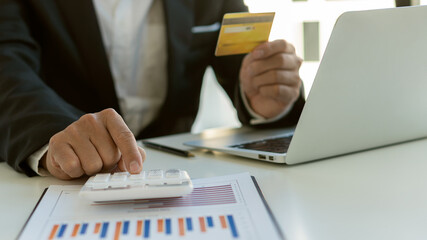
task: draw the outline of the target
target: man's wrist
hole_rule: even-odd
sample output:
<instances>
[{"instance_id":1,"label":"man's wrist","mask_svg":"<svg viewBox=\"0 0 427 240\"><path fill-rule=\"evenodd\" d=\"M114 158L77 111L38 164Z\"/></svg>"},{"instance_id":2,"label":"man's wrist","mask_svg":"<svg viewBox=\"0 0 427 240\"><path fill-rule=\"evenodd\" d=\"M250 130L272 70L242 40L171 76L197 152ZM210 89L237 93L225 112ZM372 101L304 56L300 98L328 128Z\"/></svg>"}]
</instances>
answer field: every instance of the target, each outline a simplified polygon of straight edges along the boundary
<instances>
[{"instance_id":1,"label":"man's wrist","mask_svg":"<svg viewBox=\"0 0 427 240\"><path fill-rule=\"evenodd\" d=\"M256 125L270 123L275 122L279 120L288 114L291 110L294 104L292 104L280 114L272 118L266 118L258 114L254 111L250 105L242 86L240 84L240 94L244 105L246 109L249 113L252 118L251 120L250 118L250 124L252 125Z\"/></svg>"},{"instance_id":2,"label":"man's wrist","mask_svg":"<svg viewBox=\"0 0 427 240\"><path fill-rule=\"evenodd\" d=\"M50 175L45 166L46 158L48 150L48 143L41 148L28 157L27 162L30 167L37 175L42 176L48 176Z\"/></svg>"}]
</instances>

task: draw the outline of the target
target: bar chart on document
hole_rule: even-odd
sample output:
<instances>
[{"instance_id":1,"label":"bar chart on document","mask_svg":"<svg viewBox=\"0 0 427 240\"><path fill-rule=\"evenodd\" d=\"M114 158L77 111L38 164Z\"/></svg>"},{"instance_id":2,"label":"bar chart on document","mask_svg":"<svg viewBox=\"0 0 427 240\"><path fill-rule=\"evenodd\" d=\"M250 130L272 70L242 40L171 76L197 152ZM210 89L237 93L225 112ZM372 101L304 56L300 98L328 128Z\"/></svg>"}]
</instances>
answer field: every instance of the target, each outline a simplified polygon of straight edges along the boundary
<instances>
[{"instance_id":1,"label":"bar chart on document","mask_svg":"<svg viewBox=\"0 0 427 240\"><path fill-rule=\"evenodd\" d=\"M78 199L78 188L74 186L58 186L58 189L50 188L52 198L44 198L37 210L47 207L50 212L49 214L34 214L27 225L20 239L25 239L26 232L35 233L35 229L31 230L33 221L44 222L44 226L39 234L39 239L260 239L266 233L266 237L271 233L274 240L277 236L276 231L267 212L261 211L257 212L249 209L266 207L262 205L257 207L253 197L245 197L245 192L250 185L244 185L243 179L211 178L209 180L201 179L193 180L194 188L193 192L186 196L178 198L151 199L114 202L90 203ZM272 228L269 233L265 230Z\"/></svg>"},{"instance_id":2,"label":"bar chart on document","mask_svg":"<svg viewBox=\"0 0 427 240\"><path fill-rule=\"evenodd\" d=\"M71 222L54 224L47 233L43 239L68 239L73 238L78 239L82 238L89 239L172 239L176 239L179 237L190 239L197 239L206 238L210 236L214 236L212 239L220 238L225 239L239 239L241 235L237 228L233 215L220 215L218 216L202 216L186 217L164 218L153 218L122 220L91 222Z\"/></svg>"}]
</instances>

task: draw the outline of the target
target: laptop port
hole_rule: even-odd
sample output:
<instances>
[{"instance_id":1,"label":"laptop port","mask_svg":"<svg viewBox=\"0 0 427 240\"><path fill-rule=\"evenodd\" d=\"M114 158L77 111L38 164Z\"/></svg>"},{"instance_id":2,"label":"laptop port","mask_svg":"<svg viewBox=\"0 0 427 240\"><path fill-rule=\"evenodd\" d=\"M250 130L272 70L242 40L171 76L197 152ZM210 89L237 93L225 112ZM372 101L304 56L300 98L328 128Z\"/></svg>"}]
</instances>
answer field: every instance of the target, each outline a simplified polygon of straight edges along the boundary
<instances>
[{"instance_id":1,"label":"laptop port","mask_svg":"<svg viewBox=\"0 0 427 240\"><path fill-rule=\"evenodd\" d=\"M259 159L264 160L266 160L266 155L259 154L258 158L259 156Z\"/></svg>"},{"instance_id":2,"label":"laptop port","mask_svg":"<svg viewBox=\"0 0 427 240\"><path fill-rule=\"evenodd\" d=\"M268 156L268 158L270 161L274 161L274 156Z\"/></svg>"}]
</instances>

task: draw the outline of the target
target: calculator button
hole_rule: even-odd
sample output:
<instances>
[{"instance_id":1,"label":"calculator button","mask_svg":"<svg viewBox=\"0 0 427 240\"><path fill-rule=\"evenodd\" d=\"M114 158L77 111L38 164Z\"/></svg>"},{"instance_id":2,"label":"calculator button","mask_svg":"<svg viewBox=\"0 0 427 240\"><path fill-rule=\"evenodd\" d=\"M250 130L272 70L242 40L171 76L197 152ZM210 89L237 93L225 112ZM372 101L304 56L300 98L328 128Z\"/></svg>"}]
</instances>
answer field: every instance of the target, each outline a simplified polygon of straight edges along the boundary
<instances>
[{"instance_id":1,"label":"calculator button","mask_svg":"<svg viewBox=\"0 0 427 240\"><path fill-rule=\"evenodd\" d=\"M147 175L147 179L159 179L163 178L163 170L151 170L149 171L148 171Z\"/></svg>"},{"instance_id":2,"label":"calculator button","mask_svg":"<svg viewBox=\"0 0 427 240\"><path fill-rule=\"evenodd\" d=\"M114 174L114 176L113 174L110 180L112 182L121 182L126 181L127 177L127 175L121 175L123 174L118 175Z\"/></svg>"},{"instance_id":3,"label":"calculator button","mask_svg":"<svg viewBox=\"0 0 427 240\"><path fill-rule=\"evenodd\" d=\"M142 173L140 174L133 174L129 176L129 179L134 180L140 180L144 179L144 174Z\"/></svg>"},{"instance_id":4,"label":"calculator button","mask_svg":"<svg viewBox=\"0 0 427 240\"><path fill-rule=\"evenodd\" d=\"M129 185L126 183L118 182L120 183L111 183L110 186L112 188L116 188L114 189L121 188L125 188Z\"/></svg>"},{"instance_id":5,"label":"calculator button","mask_svg":"<svg viewBox=\"0 0 427 240\"><path fill-rule=\"evenodd\" d=\"M165 172L165 177L168 178L179 178L180 176L180 170L178 169L170 169Z\"/></svg>"},{"instance_id":6,"label":"calculator button","mask_svg":"<svg viewBox=\"0 0 427 240\"><path fill-rule=\"evenodd\" d=\"M107 174L98 174L94 177L92 181L95 183L107 182L109 180L110 174L106 173Z\"/></svg>"},{"instance_id":7,"label":"calculator button","mask_svg":"<svg viewBox=\"0 0 427 240\"><path fill-rule=\"evenodd\" d=\"M113 176L127 176L130 174L127 172L117 172L113 173Z\"/></svg>"},{"instance_id":8,"label":"calculator button","mask_svg":"<svg viewBox=\"0 0 427 240\"><path fill-rule=\"evenodd\" d=\"M98 184L93 184L92 187L92 189L97 190L106 189L108 188L108 184L106 183L96 183Z\"/></svg>"}]
</instances>

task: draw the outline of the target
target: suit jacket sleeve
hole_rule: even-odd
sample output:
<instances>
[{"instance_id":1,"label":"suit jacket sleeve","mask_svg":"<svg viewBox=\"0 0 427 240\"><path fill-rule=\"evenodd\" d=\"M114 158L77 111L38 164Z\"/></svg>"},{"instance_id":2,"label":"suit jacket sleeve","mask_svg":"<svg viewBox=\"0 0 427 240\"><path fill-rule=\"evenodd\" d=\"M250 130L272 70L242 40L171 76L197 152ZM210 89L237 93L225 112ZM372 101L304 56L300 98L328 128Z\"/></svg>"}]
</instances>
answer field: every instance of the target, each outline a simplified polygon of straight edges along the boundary
<instances>
[{"instance_id":1,"label":"suit jacket sleeve","mask_svg":"<svg viewBox=\"0 0 427 240\"><path fill-rule=\"evenodd\" d=\"M215 57L213 61L212 66L216 74L217 79L232 100L237 112L239 119L243 125L249 125L252 117L245 107L240 93L239 72L244 55L234 55L236 56ZM283 127L296 125L303 108L305 101L303 87L301 87L300 95L290 112L281 119L272 123L256 125L253 127L260 128ZM224 0L223 14L237 12L248 12L247 8L241 0Z\"/></svg>"},{"instance_id":2,"label":"suit jacket sleeve","mask_svg":"<svg viewBox=\"0 0 427 240\"><path fill-rule=\"evenodd\" d=\"M19 1L5 0L0 3L0 134L0 161L5 161L18 171L23 172L30 176L36 175L26 163L28 157L48 142L51 136L63 129L81 116L82 112L68 104L43 82L42 78L39 74L40 68L40 49L25 22L29 14Z\"/></svg>"}]
</instances>

